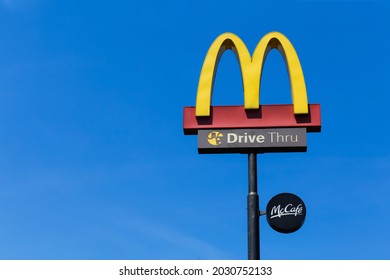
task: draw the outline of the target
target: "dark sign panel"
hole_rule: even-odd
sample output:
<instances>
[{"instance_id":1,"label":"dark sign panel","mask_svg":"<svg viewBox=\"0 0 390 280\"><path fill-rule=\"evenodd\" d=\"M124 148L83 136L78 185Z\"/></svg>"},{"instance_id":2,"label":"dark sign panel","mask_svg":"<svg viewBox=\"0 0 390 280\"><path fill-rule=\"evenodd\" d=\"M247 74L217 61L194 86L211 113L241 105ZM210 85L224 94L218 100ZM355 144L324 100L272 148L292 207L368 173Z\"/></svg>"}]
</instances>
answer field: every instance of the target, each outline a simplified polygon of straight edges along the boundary
<instances>
[{"instance_id":1,"label":"dark sign panel","mask_svg":"<svg viewBox=\"0 0 390 280\"><path fill-rule=\"evenodd\" d=\"M304 152L307 150L306 137L306 128L272 128L268 129L237 129L203 130L199 130L198 135L198 151L200 154L223 153L238 153L257 152L261 153L268 152Z\"/></svg>"},{"instance_id":2,"label":"dark sign panel","mask_svg":"<svg viewBox=\"0 0 390 280\"><path fill-rule=\"evenodd\" d=\"M272 228L277 231L283 233L291 233L296 231L301 228L305 220L306 214L306 208L304 202L297 196L293 194L289 193L282 193L275 196L271 199L267 205L266 213L267 217L267 221Z\"/></svg>"}]
</instances>

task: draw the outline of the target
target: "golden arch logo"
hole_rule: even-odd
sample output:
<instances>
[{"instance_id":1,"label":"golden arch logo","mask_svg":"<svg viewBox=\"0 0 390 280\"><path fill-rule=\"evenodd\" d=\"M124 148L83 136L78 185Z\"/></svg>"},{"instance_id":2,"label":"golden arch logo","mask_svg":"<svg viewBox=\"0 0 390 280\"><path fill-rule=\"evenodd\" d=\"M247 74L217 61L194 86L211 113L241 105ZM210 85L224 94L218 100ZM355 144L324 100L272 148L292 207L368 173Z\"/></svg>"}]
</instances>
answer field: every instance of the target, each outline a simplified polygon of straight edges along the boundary
<instances>
[{"instance_id":1,"label":"golden arch logo","mask_svg":"<svg viewBox=\"0 0 390 280\"><path fill-rule=\"evenodd\" d=\"M208 143L214 146L217 146L221 144L222 142L221 140L224 135L221 132L217 131L212 131L214 132L210 132L207 137Z\"/></svg>"},{"instance_id":2,"label":"golden arch logo","mask_svg":"<svg viewBox=\"0 0 390 280\"><path fill-rule=\"evenodd\" d=\"M258 109L259 107L261 77L264 63L267 56L271 49L277 49L281 54L287 66L291 87L292 98L294 106L294 114L308 114L308 105L306 89L302 68L294 47L284 35L278 32L270 32L261 39L251 57L247 48L241 39L233 33L225 33L221 35L214 41L209 50L204 61L199 81L196 104L196 116L210 116L210 107L213 85L216 72L219 61L224 52L229 49L233 51L240 65L244 92L245 109Z\"/></svg>"},{"instance_id":3,"label":"golden arch logo","mask_svg":"<svg viewBox=\"0 0 390 280\"><path fill-rule=\"evenodd\" d=\"M300 61L293 46L286 36L278 32L270 32L261 39L251 56L243 41L236 35L232 33L225 33L216 38L207 52L200 75L195 107L184 107L184 134L197 134L199 129L263 128L304 127L309 132L319 132L321 127L320 104L308 104L306 86ZM219 61L226 50L232 50L239 62L242 78L244 98L244 106L211 106L213 86ZM268 54L273 49L278 50L282 56L287 67L291 88L292 104L276 105L260 105L260 95L261 79L264 63Z\"/></svg>"}]
</instances>

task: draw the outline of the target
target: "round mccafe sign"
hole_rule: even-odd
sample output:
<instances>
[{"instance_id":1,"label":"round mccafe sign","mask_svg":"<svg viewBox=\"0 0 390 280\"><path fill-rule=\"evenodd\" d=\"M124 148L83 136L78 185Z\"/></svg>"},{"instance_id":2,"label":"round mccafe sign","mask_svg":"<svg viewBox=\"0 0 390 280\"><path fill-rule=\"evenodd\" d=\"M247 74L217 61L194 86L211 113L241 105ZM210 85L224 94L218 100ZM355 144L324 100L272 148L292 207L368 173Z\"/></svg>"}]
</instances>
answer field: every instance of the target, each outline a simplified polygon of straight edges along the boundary
<instances>
[{"instance_id":1,"label":"round mccafe sign","mask_svg":"<svg viewBox=\"0 0 390 280\"><path fill-rule=\"evenodd\" d=\"M276 231L283 233L291 233L296 231L301 228L305 220L306 214L306 208L304 202L297 196L293 194L289 193L282 193L275 196L271 199L267 205L266 211L267 221L271 227Z\"/></svg>"}]
</instances>

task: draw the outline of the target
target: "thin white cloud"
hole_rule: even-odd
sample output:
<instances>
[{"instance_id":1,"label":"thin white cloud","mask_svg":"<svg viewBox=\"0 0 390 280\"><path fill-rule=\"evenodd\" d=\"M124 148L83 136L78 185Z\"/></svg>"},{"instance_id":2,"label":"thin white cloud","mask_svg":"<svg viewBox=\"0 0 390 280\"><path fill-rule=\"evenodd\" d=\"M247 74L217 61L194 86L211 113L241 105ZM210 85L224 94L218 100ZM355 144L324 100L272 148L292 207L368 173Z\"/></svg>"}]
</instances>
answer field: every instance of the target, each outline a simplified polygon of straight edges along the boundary
<instances>
[{"instance_id":1,"label":"thin white cloud","mask_svg":"<svg viewBox=\"0 0 390 280\"><path fill-rule=\"evenodd\" d=\"M129 227L133 230L142 234L147 237L167 243L175 247L179 250L183 251L187 251L193 255L197 256L198 259L231 259L232 255L202 240L184 233L172 228L162 225L157 222L148 221L147 219L138 217L137 218L133 217L132 222L126 226Z\"/></svg>"}]
</instances>

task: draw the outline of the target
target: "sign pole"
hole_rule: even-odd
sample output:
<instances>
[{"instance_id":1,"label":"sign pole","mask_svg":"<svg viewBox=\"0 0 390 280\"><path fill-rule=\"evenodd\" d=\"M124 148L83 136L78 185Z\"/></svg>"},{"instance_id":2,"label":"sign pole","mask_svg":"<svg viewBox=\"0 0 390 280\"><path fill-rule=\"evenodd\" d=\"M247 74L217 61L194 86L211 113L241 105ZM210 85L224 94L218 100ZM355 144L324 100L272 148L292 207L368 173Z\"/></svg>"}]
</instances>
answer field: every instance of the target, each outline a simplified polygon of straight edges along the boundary
<instances>
[{"instance_id":1,"label":"sign pole","mask_svg":"<svg viewBox=\"0 0 390 280\"><path fill-rule=\"evenodd\" d=\"M253 152L248 154L248 195L247 199L248 207L247 205L248 225L248 260L260 260L260 244L259 221L259 197L257 191L257 154Z\"/></svg>"}]
</instances>

